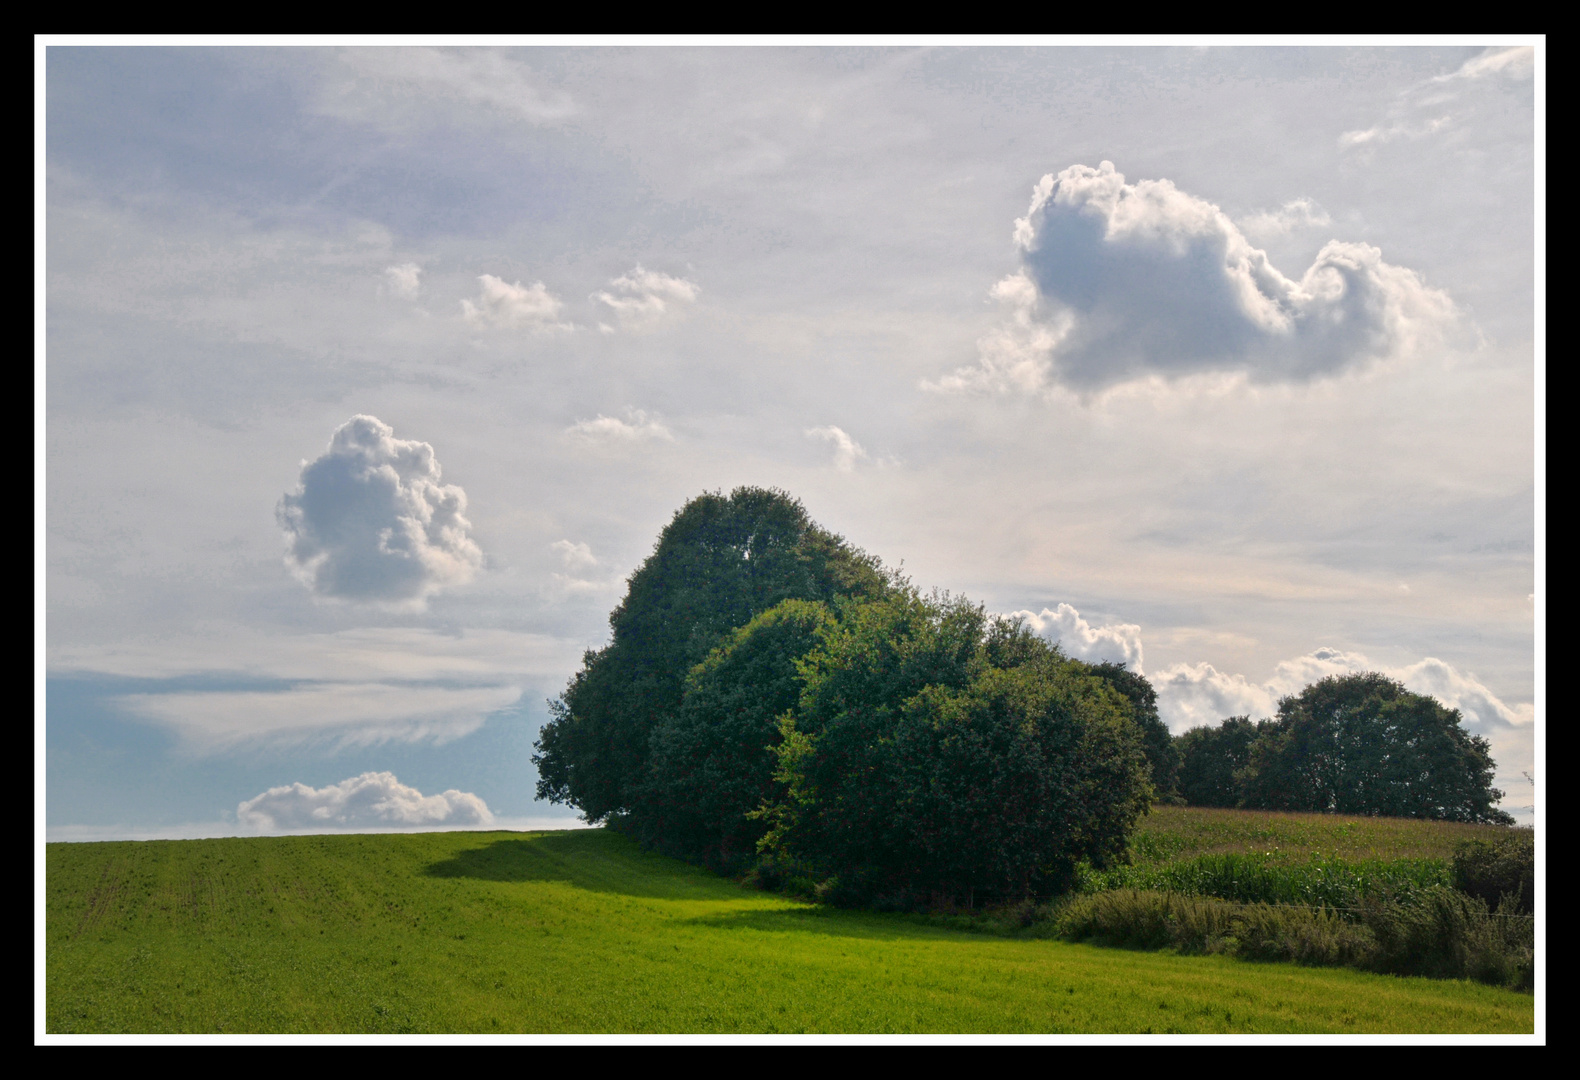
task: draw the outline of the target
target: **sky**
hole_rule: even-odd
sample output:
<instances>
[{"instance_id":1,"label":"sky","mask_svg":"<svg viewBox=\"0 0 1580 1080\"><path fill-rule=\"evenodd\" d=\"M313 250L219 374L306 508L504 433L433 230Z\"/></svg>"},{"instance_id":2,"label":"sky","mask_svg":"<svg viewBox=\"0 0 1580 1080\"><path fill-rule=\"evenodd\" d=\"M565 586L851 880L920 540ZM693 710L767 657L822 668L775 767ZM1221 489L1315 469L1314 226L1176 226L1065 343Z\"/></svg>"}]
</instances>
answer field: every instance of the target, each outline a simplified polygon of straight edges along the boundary
<instances>
[{"instance_id":1,"label":"sky","mask_svg":"<svg viewBox=\"0 0 1580 1080\"><path fill-rule=\"evenodd\" d=\"M816 521L910 577L1025 621L1073 657L1124 661L1151 679L1171 730L1274 713L1279 699L1326 675L1375 669L1447 704L1492 745L1505 810L1532 821L1541 745L1543 283L1544 41L1517 38L1385 44L958 44L920 40L868 45L215 45L43 44L38 106L40 555L36 761L49 840L387 828L572 827L575 809L535 801L532 743L584 652L607 642L609 612L673 513L696 494L755 484L789 491Z\"/></svg>"}]
</instances>

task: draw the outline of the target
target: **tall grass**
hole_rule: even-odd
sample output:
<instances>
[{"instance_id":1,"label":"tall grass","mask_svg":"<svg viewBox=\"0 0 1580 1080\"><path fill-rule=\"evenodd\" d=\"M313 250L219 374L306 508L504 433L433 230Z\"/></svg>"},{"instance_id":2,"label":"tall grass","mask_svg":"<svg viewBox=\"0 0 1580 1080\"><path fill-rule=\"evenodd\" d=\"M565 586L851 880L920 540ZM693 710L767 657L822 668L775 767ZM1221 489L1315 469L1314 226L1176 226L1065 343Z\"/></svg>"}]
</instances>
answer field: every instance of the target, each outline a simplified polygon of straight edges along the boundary
<instances>
[{"instance_id":1,"label":"tall grass","mask_svg":"<svg viewBox=\"0 0 1580 1080\"><path fill-rule=\"evenodd\" d=\"M1384 973L1467 979L1528 991L1533 979L1534 923L1504 909L1489 911L1485 902L1440 884L1420 890L1404 901L1365 897L1352 914L1321 906L1242 903L1206 896L1123 888L1071 897L1045 914L1052 933L1067 939L1150 949L1171 948L1187 953L1216 953L1260 960L1288 960L1306 964L1355 967Z\"/></svg>"}]
</instances>

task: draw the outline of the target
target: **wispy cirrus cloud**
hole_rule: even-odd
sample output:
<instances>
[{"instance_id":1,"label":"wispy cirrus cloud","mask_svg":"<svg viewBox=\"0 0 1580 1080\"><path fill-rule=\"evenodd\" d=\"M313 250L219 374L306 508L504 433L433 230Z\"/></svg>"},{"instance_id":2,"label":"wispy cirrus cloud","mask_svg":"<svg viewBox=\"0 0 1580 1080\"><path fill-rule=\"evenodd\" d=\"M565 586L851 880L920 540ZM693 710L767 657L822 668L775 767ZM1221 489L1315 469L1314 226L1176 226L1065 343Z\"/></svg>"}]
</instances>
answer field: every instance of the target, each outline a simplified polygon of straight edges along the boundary
<instances>
[{"instance_id":1,"label":"wispy cirrus cloud","mask_svg":"<svg viewBox=\"0 0 1580 1080\"><path fill-rule=\"evenodd\" d=\"M1464 110L1462 93L1476 83L1494 79L1521 80L1532 78L1536 51L1530 46L1499 47L1494 46L1471 58L1454 71L1428 78L1403 91L1381 120L1367 128L1347 130L1339 135L1338 144L1343 151L1366 151L1397 140L1416 140L1455 130L1463 125L1460 115Z\"/></svg>"},{"instance_id":2,"label":"wispy cirrus cloud","mask_svg":"<svg viewBox=\"0 0 1580 1080\"><path fill-rule=\"evenodd\" d=\"M578 108L568 94L544 90L542 81L528 65L506 53L487 48L442 48L404 46L395 48L358 47L339 50L317 89L315 107L320 113L394 129L449 123L468 118L523 122L535 126L560 123L576 114Z\"/></svg>"},{"instance_id":3,"label":"wispy cirrus cloud","mask_svg":"<svg viewBox=\"0 0 1580 1080\"><path fill-rule=\"evenodd\" d=\"M334 752L389 743L446 744L478 730L490 715L517 704L523 691L516 685L434 686L394 680L386 682L330 682L293 685L274 690L186 691L124 695L118 702L127 712L170 730L186 752L202 756L235 752L243 748L319 746Z\"/></svg>"}]
</instances>

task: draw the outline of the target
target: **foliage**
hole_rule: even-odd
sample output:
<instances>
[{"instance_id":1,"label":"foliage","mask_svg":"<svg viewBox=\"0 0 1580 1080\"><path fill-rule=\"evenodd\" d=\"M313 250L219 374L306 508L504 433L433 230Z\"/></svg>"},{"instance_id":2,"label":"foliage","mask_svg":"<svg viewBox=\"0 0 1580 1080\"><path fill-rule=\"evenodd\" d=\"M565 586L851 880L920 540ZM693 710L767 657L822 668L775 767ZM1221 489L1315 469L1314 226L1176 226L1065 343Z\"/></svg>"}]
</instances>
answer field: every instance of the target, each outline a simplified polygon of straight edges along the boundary
<instances>
[{"instance_id":1,"label":"foliage","mask_svg":"<svg viewBox=\"0 0 1580 1080\"><path fill-rule=\"evenodd\" d=\"M775 747L779 740L778 718L796 705L801 689L798 661L818 644L822 632L834 621L830 608L819 601L785 600L737 630L688 676L680 708L656 722L650 741L650 770L629 826L637 837L666 851L702 859L725 869L754 852L767 827L749 814L774 797Z\"/></svg>"},{"instance_id":2,"label":"foliage","mask_svg":"<svg viewBox=\"0 0 1580 1080\"><path fill-rule=\"evenodd\" d=\"M1191 729L1175 739L1175 745L1179 757L1178 792L1189 805L1208 807L1235 807L1241 802L1240 775L1249 763L1250 748L1259 733L1274 726L1270 720L1254 725L1247 716L1226 718L1218 727L1205 726Z\"/></svg>"},{"instance_id":3,"label":"foliage","mask_svg":"<svg viewBox=\"0 0 1580 1080\"><path fill-rule=\"evenodd\" d=\"M563 694L550 703L552 717L542 730L533 761L538 770L537 797L578 807L589 822L640 808L640 796L648 783L650 736L660 721L675 714L683 698L686 675L733 630L786 599L829 601L841 595L879 596L890 586L877 561L812 523L801 504L782 491L742 486L726 497L716 492L699 496L682 507L662 532L652 555L631 575L627 595L610 615L611 643L588 653Z\"/></svg>"},{"instance_id":4,"label":"foliage","mask_svg":"<svg viewBox=\"0 0 1580 1080\"><path fill-rule=\"evenodd\" d=\"M1454 855L1452 870L1455 887L1491 906L1507 905L1520 912L1532 914L1535 908L1535 855L1534 832L1528 829L1513 829L1500 836L1463 841Z\"/></svg>"},{"instance_id":5,"label":"foliage","mask_svg":"<svg viewBox=\"0 0 1580 1080\"><path fill-rule=\"evenodd\" d=\"M1426 1032L1533 1031L1533 998L1471 983L1391 978L1337 969L1268 968L1219 958L1118 951L1055 940L1012 940L953 930L919 918L835 910L737 886L600 829L545 834L471 833L303 836L45 845L41 1022L46 1033L231 1033L948 1032Z\"/></svg>"},{"instance_id":6,"label":"foliage","mask_svg":"<svg viewBox=\"0 0 1580 1080\"><path fill-rule=\"evenodd\" d=\"M1232 717L1217 733L1203 735L1182 746L1186 760L1184 785L1216 801L1228 801L1222 776L1228 772L1238 793L1237 805L1254 808L1414 817L1444 820L1512 824L1512 817L1492 806L1503 794L1490 786L1494 768L1487 739L1465 732L1459 714L1381 674L1373 672L1328 677L1281 701L1275 721L1259 725L1255 737L1246 748L1247 720ZM1236 766L1236 755L1244 752L1245 765Z\"/></svg>"},{"instance_id":7,"label":"foliage","mask_svg":"<svg viewBox=\"0 0 1580 1080\"><path fill-rule=\"evenodd\" d=\"M1133 719L1141 733L1143 746L1150 768L1151 781L1156 792L1160 797L1170 796L1177 790L1180 754L1168 729L1158 715L1156 691L1144 676L1127 668L1120 663L1085 664L1088 672L1105 680L1124 696L1131 706Z\"/></svg>"},{"instance_id":8,"label":"foliage","mask_svg":"<svg viewBox=\"0 0 1580 1080\"><path fill-rule=\"evenodd\" d=\"M763 815L775 825L764 845L774 853L806 860L834 879L828 896L837 903L911 909L937 897L1016 896L1065 887L1080 859L1102 864L1120 854L1152 795L1140 735L1127 702L1107 682L1068 660L1016 623L988 618L980 607L942 595L925 598L907 590L876 602L844 604L842 620L825 628L822 643L804 662L805 687L797 710L780 721L785 737L777 749L786 798Z\"/></svg>"}]
</instances>

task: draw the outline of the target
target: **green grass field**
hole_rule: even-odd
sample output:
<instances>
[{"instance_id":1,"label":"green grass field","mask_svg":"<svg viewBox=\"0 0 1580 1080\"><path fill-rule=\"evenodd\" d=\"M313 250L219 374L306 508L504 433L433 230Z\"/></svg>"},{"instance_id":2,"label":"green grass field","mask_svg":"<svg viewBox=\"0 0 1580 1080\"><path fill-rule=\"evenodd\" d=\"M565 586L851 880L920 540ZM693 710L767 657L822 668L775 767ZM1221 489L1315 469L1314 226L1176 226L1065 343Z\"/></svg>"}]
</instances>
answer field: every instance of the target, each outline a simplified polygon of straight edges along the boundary
<instances>
[{"instance_id":1,"label":"green grass field","mask_svg":"<svg viewBox=\"0 0 1580 1080\"><path fill-rule=\"evenodd\" d=\"M745 889L597 830L539 834L463 833L262 838L48 845L46 1030L50 1032L1080 1032L1532 1032L1531 996L1470 983L1387 977L1345 970L1108 949L1056 941L992 937L929 924L925 919L839 911Z\"/></svg>"}]
</instances>

